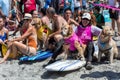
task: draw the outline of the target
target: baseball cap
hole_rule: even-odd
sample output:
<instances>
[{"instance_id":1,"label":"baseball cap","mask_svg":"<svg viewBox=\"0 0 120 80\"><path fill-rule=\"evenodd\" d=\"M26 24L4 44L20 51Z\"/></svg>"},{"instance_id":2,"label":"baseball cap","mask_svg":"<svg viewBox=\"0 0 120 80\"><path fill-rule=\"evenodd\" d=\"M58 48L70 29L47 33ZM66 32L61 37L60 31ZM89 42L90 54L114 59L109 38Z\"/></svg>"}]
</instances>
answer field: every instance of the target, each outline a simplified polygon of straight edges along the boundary
<instances>
[{"instance_id":1,"label":"baseball cap","mask_svg":"<svg viewBox=\"0 0 120 80\"><path fill-rule=\"evenodd\" d=\"M25 13L23 20L24 19L32 19L32 15L28 13Z\"/></svg>"},{"instance_id":2,"label":"baseball cap","mask_svg":"<svg viewBox=\"0 0 120 80\"><path fill-rule=\"evenodd\" d=\"M86 19L90 20L91 18L91 17L90 13L83 13L82 19L86 18Z\"/></svg>"}]
</instances>

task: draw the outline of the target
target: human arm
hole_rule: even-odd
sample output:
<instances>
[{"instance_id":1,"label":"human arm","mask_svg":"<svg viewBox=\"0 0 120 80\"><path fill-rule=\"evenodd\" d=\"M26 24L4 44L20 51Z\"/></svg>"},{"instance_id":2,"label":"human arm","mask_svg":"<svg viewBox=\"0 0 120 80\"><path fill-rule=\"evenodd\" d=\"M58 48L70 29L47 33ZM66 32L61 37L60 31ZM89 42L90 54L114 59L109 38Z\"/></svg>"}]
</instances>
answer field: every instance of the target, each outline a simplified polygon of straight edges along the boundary
<instances>
[{"instance_id":1,"label":"human arm","mask_svg":"<svg viewBox=\"0 0 120 80\"><path fill-rule=\"evenodd\" d=\"M79 23L74 20L75 19L70 19L70 23L74 24L75 26L79 26Z\"/></svg>"},{"instance_id":2,"label":"human arm","mask_svg":"<svg viewBox=\"0 0 120 80\"><path fill-rule=\"evenodd\" d=\"M49 38L55 36L53 35L60 34L61 33L61 29L64 25L63 20L61 23L61 18L57 18L54 24L55 24L56 29L53 33L48 36ZM54 25L53 26L54 28Z\"/></svg>"},{"instance_id":3,"label":"human arm","mask_svg":"<svg viewBox=\"0 0 120 80\"><path fill-rule=\"evenodd\" d=\"M92 25L91 27L91 31L93 35L98 36L101 34L102 31L103 30L97 27Z\"/></svg>"},{"instance_id":4,"label":"human arm","mask_svg":"<svg viewBox=\"0 0 120 80\"><path fill-rule=\"evenodd\" d=\"M25 33L20 37L14 39L11 41L21 41L25 39L33 33L32 27L29 27ZM31 24L30 26L32 26Z\"/></svg>"}]
</instances>

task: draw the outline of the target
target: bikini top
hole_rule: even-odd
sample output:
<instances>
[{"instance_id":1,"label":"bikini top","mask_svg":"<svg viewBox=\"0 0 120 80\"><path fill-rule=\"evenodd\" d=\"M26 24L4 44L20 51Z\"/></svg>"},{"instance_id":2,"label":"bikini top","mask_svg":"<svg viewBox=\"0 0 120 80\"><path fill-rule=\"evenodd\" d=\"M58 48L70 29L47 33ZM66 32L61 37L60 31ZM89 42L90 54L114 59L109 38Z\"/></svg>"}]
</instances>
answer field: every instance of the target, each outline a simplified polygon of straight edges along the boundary
<instances>
[{"instance_id":1,"label":"bikini top","mask_svg":"<svg viewBox=\"0 0 120 80\"><path fill-rule=\"evenodd\" d=\"M0 35L0 39L3 41L5 41L7 38L7 33L4 33L4 35Z\"/></svg>"}]
</instances>

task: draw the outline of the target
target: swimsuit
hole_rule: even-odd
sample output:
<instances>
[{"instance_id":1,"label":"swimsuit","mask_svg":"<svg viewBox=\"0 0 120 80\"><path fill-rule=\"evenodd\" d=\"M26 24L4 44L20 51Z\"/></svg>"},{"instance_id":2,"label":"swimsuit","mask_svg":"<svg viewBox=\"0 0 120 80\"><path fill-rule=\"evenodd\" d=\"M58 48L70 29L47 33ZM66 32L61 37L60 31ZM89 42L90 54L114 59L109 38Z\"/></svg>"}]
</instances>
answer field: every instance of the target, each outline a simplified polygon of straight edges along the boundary
<instances>
[{"instance_id":1,"label":"swimsuit","mask_svg":"<svg viewBox=\"0 0 120 80\"><path fill-rule=\"evenodd\" d=\"M7 33L4 33L4 35L0 35L0 39L3 41L5 41L7 38Z\"/></svg>"}]
</instances>

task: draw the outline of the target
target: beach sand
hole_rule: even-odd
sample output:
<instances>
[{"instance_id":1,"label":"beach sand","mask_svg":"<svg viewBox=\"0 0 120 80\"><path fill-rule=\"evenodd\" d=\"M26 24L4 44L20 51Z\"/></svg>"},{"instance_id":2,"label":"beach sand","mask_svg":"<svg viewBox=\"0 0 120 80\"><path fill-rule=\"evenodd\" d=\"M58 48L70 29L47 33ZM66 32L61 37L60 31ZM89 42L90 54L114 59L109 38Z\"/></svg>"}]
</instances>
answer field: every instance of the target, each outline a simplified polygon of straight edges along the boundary
<instances>
[{"instance_id":1,"label":"beach sand","mask_svg":"<svg viewBox=\"0 0 120 80\"><path fill-rule=\"evenodd\" d=\"M20 63L19 60L9 60L2 64L0 64L0 80L120 80L120 60L114 60L114 63L112 64L111 65L106 62L99 63L93 62L93 64L94 68L91 70L86 70L85 67L83 67L79 69L74 71L64 72L50 72L44 69L43 66L45 64L49 61L50 58L47 59L42 61L36 62L30 62ZM117 45L120 46L120 41L119 42L118 40ZM119 52L120 55L120 50ZM120 49L120 47L118 48Z\"/></svg>"},{"instance_id":2,"label":"beach sand","mask_svg":"<svg viewBox=\"0 0 120 80\"><path fill-rule=\"evenodd\" d=\"M111 65L106 62L102 62L101 65L99 62L99 64L95 62L93 63L94 67L92 70L86 70L85 67L83 67L79 69L74 71L64 72L50 72L44 69L43 66L45 64L50 60L48 59L46 59L46 60L38 62L30 62L20 63L19 60L9 60L2 64L0 64L0 80L120 80L120 60L114 60L114 63L112 64Z\"/></svg>"}]
</instances>

